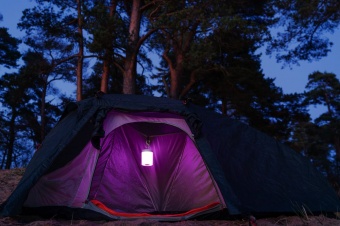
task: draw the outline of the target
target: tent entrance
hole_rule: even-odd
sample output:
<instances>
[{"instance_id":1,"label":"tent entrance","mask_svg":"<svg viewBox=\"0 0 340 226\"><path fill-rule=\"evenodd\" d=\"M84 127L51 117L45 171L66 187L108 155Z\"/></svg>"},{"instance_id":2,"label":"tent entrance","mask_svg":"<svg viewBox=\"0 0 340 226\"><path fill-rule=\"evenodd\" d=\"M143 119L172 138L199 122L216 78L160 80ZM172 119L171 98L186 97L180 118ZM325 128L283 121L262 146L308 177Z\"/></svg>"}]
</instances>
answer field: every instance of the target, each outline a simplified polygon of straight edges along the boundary
<instances>
[{"instance_id":1,"label":"tent entrance","mask_svg":"<svg viewBox=\"0 0 340 226\"><path fill-rule=\"evenodd\" d=\"M159 214L180 213L203 207L213 203L220 203L218 192L210 175L193 141L186 132L172 124L154 121L137 121L121 125L110 132L102 141L101 145L102 147L93 176L92 182L88 199L98 201L108 208L115 212L134 213L148 213ZM148 136L150 140L150 148L153 152L154 160L154 166L141 166L141 152L146 146L146 139Z\"/></svg>"},{"instance_id":2,"label":"tent entrance","mask_svg":"<svg viewBox=\"0 0 340 226\"><path fill-rule=\"evenodd\" d=\"M205 164L190 134L190 130L184 119L177 115L162 113L126 113L110 111L104 121L103 126L106 136L101 139L101 150L95 149L90 142L83 148L75 158L64 166L42 176L30 191L23 206L32 208L47 206L65 206L73 208L86 208L106 214L115 213L132 213L136 214L147 213L156 217L155 214L183 214L170 217L174 219L178 217L187 217L197 210L203 212L219 209L225 206L218 189ZM146 137L150 137L150 148L153 152L154 160L153 166L141 166L141 152L146 146ZM90 200L101 204L106 208L100 208Z\"/></svg>"}]
</instances>

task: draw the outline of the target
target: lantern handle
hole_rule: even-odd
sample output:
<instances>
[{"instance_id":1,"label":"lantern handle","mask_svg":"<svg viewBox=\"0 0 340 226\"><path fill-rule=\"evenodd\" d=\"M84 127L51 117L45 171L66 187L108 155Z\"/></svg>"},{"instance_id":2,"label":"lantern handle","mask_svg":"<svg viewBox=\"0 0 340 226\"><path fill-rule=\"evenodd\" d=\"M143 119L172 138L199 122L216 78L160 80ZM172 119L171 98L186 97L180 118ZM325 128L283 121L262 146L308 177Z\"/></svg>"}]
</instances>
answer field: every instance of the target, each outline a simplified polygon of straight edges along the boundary
<instances>
[{"instance_id":1,"label":"lantern handle","mask_svg":"<svg viewBox=\"0 0 340 226\"><path fill-rule=\"evenodd\" d=\"M150 146L150 137L148 135L146 138L146 145L148 149Z\"/></svg>"}]
</instances>

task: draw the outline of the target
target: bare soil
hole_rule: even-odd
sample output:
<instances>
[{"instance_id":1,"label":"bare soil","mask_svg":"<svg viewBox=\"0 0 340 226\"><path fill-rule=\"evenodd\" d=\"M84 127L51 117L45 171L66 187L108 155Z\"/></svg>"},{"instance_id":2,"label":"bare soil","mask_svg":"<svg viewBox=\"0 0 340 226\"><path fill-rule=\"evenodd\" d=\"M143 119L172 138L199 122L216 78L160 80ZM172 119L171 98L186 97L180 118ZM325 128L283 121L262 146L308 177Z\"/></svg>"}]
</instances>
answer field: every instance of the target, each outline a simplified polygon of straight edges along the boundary
<instances>
[{"instance_id":1,"label":"bare soil","mask_svg":"<svg viewBox=\"0 0 340 226\"><path fill-rule=\"evenodd\" d=\"M0 217L0 226L15 226L19 225L40 226L58 226L65 225L88 226L94 226L98 225L103 226L132 226L136 225L143 226L163 226L167 225L176 226L206 226L204 225L218 226L282 226L280 225L289 226L340 226L340 218L329 218L323 215L315 216L309 216L305 215L303 216L283 216L272 218L257 219L255 222L251 222L247 219L229 220L196 221L194 220L170 223L159 222L150 220L117 221L90 221L80 220L50 219L46 219L36 216L26 217L28 216L6 217ZM14 190L23 174L25 169L19 168L18 169L4 170L0 170L0 204L3 203L12 192Z\"/></svg>"}]
</instances>

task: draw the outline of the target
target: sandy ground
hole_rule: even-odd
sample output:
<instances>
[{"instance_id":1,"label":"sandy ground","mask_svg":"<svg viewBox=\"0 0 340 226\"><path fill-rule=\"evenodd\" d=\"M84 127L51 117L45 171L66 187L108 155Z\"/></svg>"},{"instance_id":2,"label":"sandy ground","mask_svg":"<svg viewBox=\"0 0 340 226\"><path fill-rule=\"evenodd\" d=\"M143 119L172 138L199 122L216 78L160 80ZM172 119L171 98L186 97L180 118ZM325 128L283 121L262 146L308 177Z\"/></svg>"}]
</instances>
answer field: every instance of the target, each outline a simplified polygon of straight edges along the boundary
<instances>
[{"instance_id":1,"label":"sandy ground","mask_svg":"<svg viewBox=\"0 0 340 226\"><path fill-rule=\"evenodd\" d=\"M0 218L0 226L14 226L18 225L41 226L55 226L66 225L89 226L95 225L110 226L128 226L133 225L146 226L150 225L155 226L161 225L162 226L168 225L175 226L201 226L205 225L240 226L281 226L279 225L292 226L340 226L340 218L328 218L322 215L318 216L282 216L274 218L257 219L255 223L249 222L249 219L227 220L199 221L194 221L194 220L170 223L159 222L155 221L147 220L121 221L113 221L109 222L105 221L93 221L77 220L53 219L44 219L36 216L26 217L21 216ZM20 179L24 173L24 169L14 169L10 170L0 170L0 203L3 203L15 188Z\"/></svg>"}]
</instances>

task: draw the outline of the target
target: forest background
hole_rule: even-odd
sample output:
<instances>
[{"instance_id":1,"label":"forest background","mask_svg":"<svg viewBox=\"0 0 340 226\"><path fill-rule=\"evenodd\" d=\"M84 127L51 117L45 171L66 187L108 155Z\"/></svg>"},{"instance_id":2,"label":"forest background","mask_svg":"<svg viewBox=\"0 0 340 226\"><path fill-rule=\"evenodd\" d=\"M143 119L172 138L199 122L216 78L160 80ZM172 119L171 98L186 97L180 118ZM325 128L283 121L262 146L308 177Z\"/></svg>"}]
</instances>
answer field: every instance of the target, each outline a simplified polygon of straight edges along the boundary
<instances>
[{"instance_id":1,"label":"forest background","mask_svg":"<svg viewBox=\"0 0 340 226\"><path fill-rule=\"evenodd\" d=\"M175 99L186 99L231 118L238 120L274 137L308 158L325 176L338 191L340 183L340 88L339 76L331 72L316 71L309 74L304 92L286 93L275 84L275 79L265 76L261 67L261 56L258 50L263 49L283 67L290 67L305 62L314 62L328 56L334 44L325 36L340 28L340 2L336 0L280 0L242 0L191 0L187 1L157 0L34 0L34 6L23 10L18 27L25 35L21 38L13 37L6 27L0 27L0 66L9 70L0 74L0 169L25 167L46 135L56 123L64 107L68 102L91 97L97 92L164 96ZM311 117L309 110L314 105L324 106L320 114ZM77 88L75 93L65 93L63 88L71 85Z\"/></svg>"}]
</instances>

